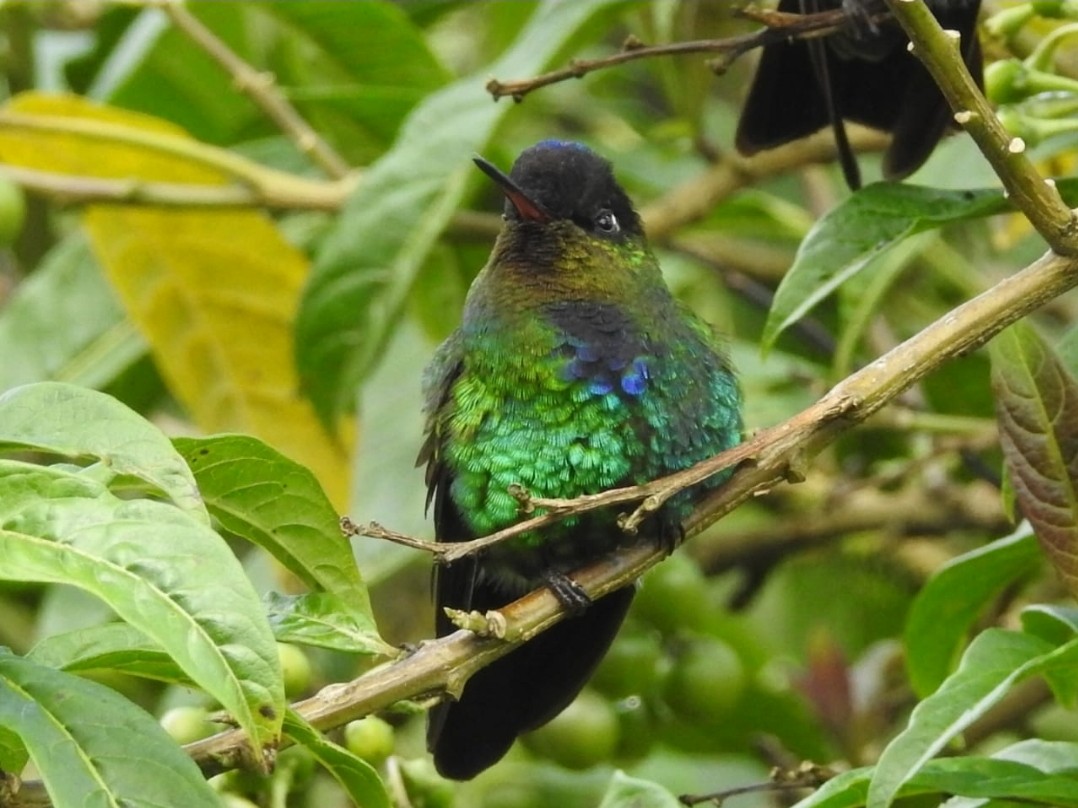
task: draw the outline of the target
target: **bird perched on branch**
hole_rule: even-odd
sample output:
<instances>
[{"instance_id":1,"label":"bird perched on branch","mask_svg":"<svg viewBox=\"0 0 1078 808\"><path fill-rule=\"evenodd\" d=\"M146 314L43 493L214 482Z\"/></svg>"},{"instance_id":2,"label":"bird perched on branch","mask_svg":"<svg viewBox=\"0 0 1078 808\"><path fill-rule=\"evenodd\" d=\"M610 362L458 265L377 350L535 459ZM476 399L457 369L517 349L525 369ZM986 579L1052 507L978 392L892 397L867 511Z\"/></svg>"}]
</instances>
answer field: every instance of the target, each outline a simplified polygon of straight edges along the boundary
<instances>
[{"instance_id":1,"label":"bird perched on branch","mask_svg":"<svg viewBox=\"0 0 1078 808\"><path fill-rule=\"evenodd\" d=\"M725 450L740 441L740 395L733 373L713 331L673 298L648 247L639 218L607 162L579 143L547 140L522 153L507 176L482 158L475 161L505 194L504 224L489 260L469 290L461 326L441 345L424 376L428 435L421 454L439 542L461 541L487 534L519 521L519 503L509 492L517 484L538 498L568 498L659 478ZM440 774L467 780L502 758L518 735L548 722L575 698L608 648L630 604L634 588L623 588L592 603L571 577L572 571L632 540L617 525L615 512L592 511L517 537L435 571L436 630L439 637L455 631L442 607L480 611L499 608L540 586L549 586L573 615L472 676L458 700L439 704L429 714L428 743ZM674 546L696 494L721 482L721 477L677 495L642 525L641 538Z\"/></svg>"},{"instance_id":2,"label":"bird perched on branch","mask_svg":"<svg viewBox=\"0 0 1078 808\"><path fill-rule=\"evenodd\" d=\"M874 21L874 15L887 11L883 0L780 0L778 11L807 14L843 8L851 23L844 29L823 39L787 41L765 47L739 122L735 140L739 152L748 156L810 135L831 125L847 184L854 189L860 186L860 172L845 132L844 119L892 134L892 140L884 156L883 171L887 179L901 179L922 166L953 120L950 107L928 71L908 49L909 41L894 19ZM928 0L928 5L943 28L959 32L962 58L979 87L982 83L982 56L975 28L981 0Z\"/></svg>"}]
</instances>

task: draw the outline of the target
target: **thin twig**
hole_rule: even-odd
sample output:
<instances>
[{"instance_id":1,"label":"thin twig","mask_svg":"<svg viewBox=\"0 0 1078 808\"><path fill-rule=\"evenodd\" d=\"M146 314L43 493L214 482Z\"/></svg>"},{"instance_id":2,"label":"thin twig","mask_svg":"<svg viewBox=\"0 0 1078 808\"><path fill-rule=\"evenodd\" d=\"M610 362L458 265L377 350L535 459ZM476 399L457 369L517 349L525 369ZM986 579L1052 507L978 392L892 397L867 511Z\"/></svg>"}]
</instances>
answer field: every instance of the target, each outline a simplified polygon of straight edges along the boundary
<instances>
[{"instance_id":1,"label":"thin twig","mask_svg":"<svg viewBox=\"0 0 1078 808\"><path fill-rule=\"evenodd\" d=\"M557 499L535 498L519 487L512 491L522 503L522 512L541 508L545 513L522 521L486 536L467 541L438 543L426 541L390 530L377 523L357 525L346 517L341 520L342 531L348 536L363 536L386 540L430 553L438 563L446 565L523 534L563 520L572 515L620 504L644 501L633 514L622 520L622 528L626 533L635 534L644 518L659 507L662 502L650 503L653 497L660 495L663 503L674 492L686 486L681 481L696 470L708 477L754 456L757 444L751 442L741 444L687 470L648 483L609 490L572 499Z\"/></svg>"},{"instance_id":2,"label":"thin twig","mask_svg":"<svg viewBox=\"0 0 1078 808\"><path fill-rule=\"evenodd\" d=\"M741 13L767 25L764 29L747 34L718 39L686 41L646 47L635 38L628 39L618 53L590 60L575 59L566 67L527 79L503 81L493 78L485 86L495 100L508 96L519 102L527 94L543 87L571 79L583 77L589 73L642 59L705 53L717 53L719 57L710 61L709 66L717 73L722 73L739 57L752 49L792 39L810 39L828 35L843 28L847 20L846 12L840 9L805 15L758 11ZM881 20L888 15L884 12L872 15L873 21Z\"/></svg>"},{"instance_id":3,"label":"thin twig","mask_svg":"<svg viewBox=\"0 0 1078 808\"><path fill-rule=\"evenodd\" d=\"M1027 155L1025 143L1006 132L966 68L960 52L960 44L952 32L944 32L932 12L922 0L886 0L892 13L911 40L913 53L922 61L941 89L955 113L954 119L970 134L993 167L1010 196L1056 253L1062 255L1078 255L1078 218L1063 202L1053 182L1040 176Z\"/></svg>"},{"instance_id":4,"label":"thin twig","mask_svg":"<svg viewBox=\"0 0 1078 808\"><path fill-rule=\"evenodd\" d=\"M308 156L332 178L342 179L350 173L350 166L305 120L277 88L272 74L258 71L237 55L228 45L188 11L182 0L160 0L159 4L175 25L229 73L237 89L248 96L271 119L302 153Z\"/></svg>"},{"instance_id":5,"label":"thin twig","mask_svg":"<svg viewBox=\"0 0 1078 808\"><path fill-rule=\"evenodd\" d=\"M708 794L700 795L681 795L678 800L684 805L691 807L708 801L719 807L730 797L753 793L817 788L836 776L836 772L828 767L806 761L793 771L776 768L772 770L770 779L764 782L726 789Z\"/></svg>"}]
</instances>

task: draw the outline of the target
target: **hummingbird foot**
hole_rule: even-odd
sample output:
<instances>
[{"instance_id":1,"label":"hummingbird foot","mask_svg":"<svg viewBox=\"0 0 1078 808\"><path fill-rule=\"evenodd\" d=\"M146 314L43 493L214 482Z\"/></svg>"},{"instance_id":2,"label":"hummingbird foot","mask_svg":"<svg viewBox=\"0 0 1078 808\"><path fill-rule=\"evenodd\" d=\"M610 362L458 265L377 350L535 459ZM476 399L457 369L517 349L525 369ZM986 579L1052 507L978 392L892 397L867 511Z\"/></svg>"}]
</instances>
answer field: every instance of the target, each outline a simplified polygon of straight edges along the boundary
<instances>
[{"instance_id":1,"label":"hummingbird foot","mask_svg":"<svg viewBox=\"0 0 1078 808\"><path fill-rule=\"evenodd\" d=\"M564 608L573 616L581 614L592 604L592 600L583 588L564 573L558 570L549 570L543 575L546 584L557 598Z\"/></svg>"},{"instance_id":2,"label":"hummingbird foot","mask_svg":"<svg viewBox=\"0 0 1078 808\"><path fill-rule=\"evenodd\" d=\"M685 538L685 532L681 522L673 519L660 519L658 535L658 544L664 550L667 555L671 555L681 544Z\"/></svg>"}]
</instances>

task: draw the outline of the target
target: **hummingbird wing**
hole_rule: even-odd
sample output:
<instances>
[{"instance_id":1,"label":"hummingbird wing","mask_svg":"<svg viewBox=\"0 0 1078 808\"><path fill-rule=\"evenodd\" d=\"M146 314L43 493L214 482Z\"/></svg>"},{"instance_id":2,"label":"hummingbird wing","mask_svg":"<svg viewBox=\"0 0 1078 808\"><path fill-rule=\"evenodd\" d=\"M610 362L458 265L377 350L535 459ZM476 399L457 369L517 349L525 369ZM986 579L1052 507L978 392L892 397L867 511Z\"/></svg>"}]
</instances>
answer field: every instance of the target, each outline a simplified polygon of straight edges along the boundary
<instances>
[{"instance_id":1,"label":"hummingbird wing","mask_svg":"<svg viewBox=\"0 0 1078 808\"><path fill-rule=\"evenodd\" d=\"M427 509L433 512L436 541L463 541L473 537L452 503L449 494L451 475L442 455L443 421L450 402L450 394L453 383L461 374L463 366L463 353L458 336L454 334L442 344L427 370L423 383L427 418L424 441L416 461L416 466L425 466L425 480L427 487ZM471 556L450 566L435 565L432 580L432 586L436 610L436 634L440 637L453 632L455 627L444 613L444 606L468 610L472 609L472 594L477 573L476 557Z\"/></svg>"},{"instance_id":2,"label":"hummingbird wing","mask_svg":"<svg viewBox=\"0 0 1078 808\"><path fill-rule=\"evenodd\" d=\"M808 136L829 125L831 116L806 41L787 41L765 47L762 51L756 73L741 112L735 137L735 145L739 152L747 156ZM799 0L781 0L778 11L793 13L801 11Z\"/></svg>"}]
</instances>

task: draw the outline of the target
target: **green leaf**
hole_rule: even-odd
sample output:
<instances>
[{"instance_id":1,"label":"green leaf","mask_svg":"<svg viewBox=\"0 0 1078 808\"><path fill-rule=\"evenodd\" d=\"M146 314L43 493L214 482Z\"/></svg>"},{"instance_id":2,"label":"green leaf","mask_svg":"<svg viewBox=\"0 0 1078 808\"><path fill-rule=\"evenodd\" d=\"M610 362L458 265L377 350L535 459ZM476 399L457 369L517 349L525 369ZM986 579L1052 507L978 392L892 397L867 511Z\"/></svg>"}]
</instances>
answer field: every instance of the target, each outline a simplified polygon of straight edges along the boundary
<instances>
[{"instance_id":1,"label":"green leaf","mask_svg":"<svg viewBox=\"0 0 1078 808\"><path fill-rule=\"evenodd\" d=\"M371 765L337 744L331 742L294 711L290 709L286 712L284 730L286 735L309 750L314 756L341 785L358 806L365 808L390 808L391 802L385 787L377 773Z\"/></svg>"},{"instance_id":2,"label":"green leaf","mask_svg":"<svg viewBox=\"0 0 1078 808\"><path fill-rule=\"evenodd\" d=\"M1057 648L1041 639L1027 634L997 629L988 629L973 640L964 655L957 671L944 682L937 692L920 703L913 711L907 728L888 745L879 759L868 794L869 808L887 808L898 794L901 787L950 741L1000 700L1013 685L1035 673L1066 670L1073 676L1078 659L1078 640Z\"/></svg>"},{"instance_id":3,"label":"green leaf","mask_svg":"<svg viewBox=\"0 0 1078 808\"><path fill-rule=\"evenodd\" d=\"M1011 535L953 559L938 570L914 599L907 617L904 635L906 665L911 684L918 695L923 697L936 690L951 670L967 634L986 605L1007 586L1035 571L1040 563L1041 555L1031 531L1026 526Z\"/></svg>"},{"instance_id":4,"label":"green leaf","mask_svg":"<svg viewBox=\"0 0 1078 808\"><path fill-rule=\"evenodd\" d=\"M317 646L350 653L389 656L397 656L398 650L382 641L374 629L372 621L350 611L338 597L329 593L313 593L297 596L286 596L270 592L266 597L270 623L278 641Z\"/></svg>"},{"instance_id":5,"label":"green leaf","mask_svg":"<svg viewBox=\"0 0 1078 808\"><path fill-rule=\"evenodd\" d=\"M266 2L259 5L283 30L288 45L282 50L287 58L276 58L270 65L286 93L319 132L337 144L347 156L364 163L386 150L408 112L431 92L451 78L426 45L425 38L399 5L386 1L356 3L314 2L288 3Z\"/></svg>"},{"instance_id":6,"label":"green leaf","mask_svg":"<svg viewBox=\"0 0 1078 808\"><path fill-rule=\"evenodd\" d=\"M155 426L125 405L103 393L57 382L42 382L20 387L0 395L0 449L13 445L78 458L96 458L115 475L128 475L143 480L162 492L187 513L207 525L209 519L191 471L165 435Z\"/></svg>"},{"instance_id":7,"label":"green leaf","mask_svg":"<svg viewBox=\"0 0 1078 808\"><path fill-rule=\"evenodd\" d=\"M105 87L109 102L125 108L153 114L173 121L201 140L216 143L231 143L261 126L270 131L256 106L242 93L237 93L228 73L184 33L160 18L153 21L149 10L145 10L135 24L129 27L114 52L127 54L121 69L127 71L117 79L113 76L97 83L116 85ZM245 3L196 3L190 10L238 55L249 61L255 58L246 27L252 12ZM119 71L114 58L111 65L113 74Z\"/></svg>"},{"instance_id":8,"label":"green leaf","mask_svg":"<svg viewBox=\"0 0 1078 808\"><path fill-rule=\"evenodd\" d=\"M56 808L84 808L91 805L160 808L216 804L217 798L194 763L146 712L107 687L36 664L0 650L0 725L20 735Z\"/></svg>"},{"instance_id":9,"label":"green leaf","mask_svg":"<svg viewBox=\"0 0 1078 808\"><path fill-rule=\"evenodd\" d=\"M341 620L366 638L362 653L393 652L378 636L368 596L349 544L340 531L338 515L312 473L256 438L242 435L224 435L206 438L178 438L173 443L192 469L209 511L223 528L264 548L311 588L330 593Z\"/></svg>"},{"instance_id":10,"label":"green leaf","mask_svg":"<svg viewBox=\"0 0 1078 808\"><path fill-rule=\"evenodd\" d=\"M993 389L995 393L1002 449L1020 509L1031 524L1047 554L1072 595L1078 595L1078 384L1029 325L1020 322L1001 333L990 344Z\"/></svg>"},{"instance_id":11,"label":"green leaf","mask_svg":"<svg viewBox=\"0 0 1078 808\"><path fill-rule=\"evenodd\" d=\"M92 593L108 603L120 617L162 646L185 673L219 701L248 733L257 749L275 743L283 715L284 697L276 645L255 591L222 537L183 511L161 502L120 499L91 476L54 467L45 468L9 460L0 460L0 558L0 579L71 584Z\"/></svg>"},{"instance_id":12,"label":"green leaf","mask_svg":"<svg viewBox=\"0 0 1078 808\"><path fill-rule=\"evenodd\" d=\"M882 308L893 285L935 235L922 234L904 240L878 258L872 273L863 273L851 279L840 288L840 324L841 328L832 363L832 374L840 379L853 371L856 347L871 323Z\"/></svg>"},{"instance_id":13,"label":"green leaf","mask_svg":"<svg viewBox=\"0 0 1078 808\"><path fill-rule=\"evenodd\" d=\"M25 746L17 734L5 726L0 721L0 771L9 772L21 772L29 760L29 756Z\"/></svg>"},{"instance_id":14,"label":"green leaf","mask_svg":"<svg viewBox=\"0 0 1078 808\"><path fill-rule=\"evenodd\" d=\"M0 311L0 345L4 345L4 360L0 365L0 392L24 384L48 380L63 381L86 387L105 387L147 352L146 344L127 318L96 264L84 238L77 231L50 251L31 275L19 285Z\"/></svg>"},{"instance_id":15,"label":"green leaf","mask_svg":"<svg viewBox=\"0 0 1078 808\"><path fill-rule=\"evenodd\" d=\"M304 388L325 423L334 425L341 414L353 410L356 385L379 358L422 264L463 197L468 179L474 175L470 157L487 142L500 122L513 105L493 102L484 89L487 75L528 76L540 71L565 43L594 14L618 0L557 0L539 6L512 48L479 76L465 77L428 98L406 120L392 150L369 167L340 217L316 262L301 302L295 335L296 355Z\"/></svg>"},{"instance_id":16,"label":"green leaf","mask_svg":"<svg viewBox=\"0 0 1078 808\"><path fill-rule=\"evenodd\" d=\"M899 796L906 797L927 794L954 795L987 799L1009 800L1054 806L1078 806L1078 782L1072 774L1057 775L1041 767L1002 758L954 757L930 761L902 787ZM857 808L868 803L866 797L873 770L870 766L843 773L829 781L809 797L797 803L794 808ZM953 800L946 803L949 808L969 805L966 800Z\"/></svg>"},{"instance_id":17,"label":"green leaf","mask_svg":"<svg viewBox=\"0 0 1078 808\"><path fill-rule=\"evenodd\" d=\"M952 191L896 183L875 183L862 189L823 216L812 229L799 248L795 261L778 287L761 339L762 349L770 349L781 332L798 320L845 281L865 269L872 261L910 236L953 222L995 214L1009 209L1007 201L999 189Z\"/></svg>"},{"instance_id":18,"label":"green leaf","mask_svg":"<svg viewBox=\"0 0 1078 808\"><path fill-rule=\"evenodd\" d=\"M679 808L682 804L675 796L657 783L628 776L623 771L619 770L614 772L599 808Z\"/></svg>"},{"instance_id":19,"label":"green leaf","mask_svg":"<svg viewBox=\"0 0 1078 808\"><path fill-rule=\"evenodd\" d=\"M1020 741L993 754L993 758L1024 763L1045 772L1073 772L1078 764L1078 743L1057 741L1049 741L1034 738Z\"/></svg>"},{"instance_id":20,"label":"green leaf","mask_svg":"<svg viewBox=\"0 0 1078 808\"><path fill-rule=\"evenodd\" d=\"M1022 610L1021 620L1024 631L1057 646L1062 646L1078 636L1078 608L1061 606L1050 604L1035 604ZM1049 668L1045 673L1045 677L1057 701L1066 707L1073 708L1078 702L1078 679L1073 676L1069 670L1057 671Z\"/></svg>"},{"instance_id":21,"label":"green leaf","mask_svg":"<svg viewBox=\"0 0 1078 808\"><path fill-rule=\"evenodd\" d=\"M36 663L74 673L85 673L93 671L113 671L165 682L190 685L191 681L162 648L133 626L122 622L113 622L47 637L37 644L26 657Z\"/></svg>"},{"instance_id":22,"label":"green leaf","mask_svg":"<svg viewBox=\"0 0 1078 808\"><path fill-rule=\"evenodd\" d=\"M370 88L393 90L411 88L429 91L443 84L449 76L427 46L422 33L409 19L402 7L384 0L369 0L363 3L338 3L334 2L294 3L263 2L258 6L271 16L293 28L294 33L304 36L334 70L335 78L346 78L362 85L352 90L361 93Z\"/></svg>"}]
</instances>

